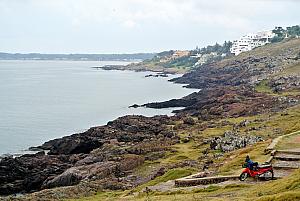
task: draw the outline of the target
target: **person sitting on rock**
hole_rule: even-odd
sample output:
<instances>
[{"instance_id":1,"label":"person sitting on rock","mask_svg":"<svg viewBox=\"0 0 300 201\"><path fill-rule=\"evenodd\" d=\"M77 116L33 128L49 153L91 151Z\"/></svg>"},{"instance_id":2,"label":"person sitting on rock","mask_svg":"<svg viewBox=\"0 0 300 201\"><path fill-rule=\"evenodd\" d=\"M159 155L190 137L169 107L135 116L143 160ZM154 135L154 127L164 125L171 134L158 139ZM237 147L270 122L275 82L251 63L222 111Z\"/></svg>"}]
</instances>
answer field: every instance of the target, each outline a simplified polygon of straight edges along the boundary
<instances>
[{"instance_id":1,"label":"person sitting on rock","mask_svg":"<svg viewBox=\"0 0 300 201\"><path fill-rule=\"evenodd\" d=\"M253 162L250 158L248 154L246 157L245 163L246 161L247 165L247 168L248 166L250 170L256 170L258 166L258 163L257 162Z\"/></svg>"}]
</instances>

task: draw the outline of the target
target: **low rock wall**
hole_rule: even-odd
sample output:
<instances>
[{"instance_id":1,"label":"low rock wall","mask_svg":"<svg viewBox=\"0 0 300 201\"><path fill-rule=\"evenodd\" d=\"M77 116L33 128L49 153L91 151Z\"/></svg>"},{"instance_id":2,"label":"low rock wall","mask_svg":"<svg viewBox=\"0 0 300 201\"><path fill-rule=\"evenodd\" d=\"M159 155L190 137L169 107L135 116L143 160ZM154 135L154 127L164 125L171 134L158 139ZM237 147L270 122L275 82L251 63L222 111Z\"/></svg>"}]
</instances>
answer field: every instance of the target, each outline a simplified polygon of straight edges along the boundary
<instances>
[{"instance_id":1,"label":"low rock wall","mask_svg":"<svg viewBox=\"0 0 300 201\"><path fill-rule=\"evenodd\" d=\"M177 187L181 187L192 186L201 185L214 184L219 183L230 180L235 180L239 179L239 176L237 175L233 175L235 176L218 176L214 177L196 178L188 178L190 177L175 180L175 186Z\"/></svg>"}]
</instances>

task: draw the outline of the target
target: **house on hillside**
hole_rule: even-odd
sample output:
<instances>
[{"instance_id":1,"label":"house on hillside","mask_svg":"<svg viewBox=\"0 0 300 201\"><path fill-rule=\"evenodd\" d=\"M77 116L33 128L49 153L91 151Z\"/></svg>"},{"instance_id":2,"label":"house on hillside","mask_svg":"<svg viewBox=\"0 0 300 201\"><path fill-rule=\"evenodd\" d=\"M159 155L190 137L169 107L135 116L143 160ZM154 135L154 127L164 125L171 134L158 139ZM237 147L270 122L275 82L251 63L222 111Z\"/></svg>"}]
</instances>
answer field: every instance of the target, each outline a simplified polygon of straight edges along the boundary
<instances>
[{"instance_id":1,"label":"house on hillside","mask_svg":"<svg viewBox=\"0 0 300 201\"><path fill-rule=\"evenodd\" d=\"M243 52L249 51L257 47L263 46L264 45L270 43L271 39L273 38L275 34L271 31L263 31L261 32L255 33L251 33L241 37L240 39L236 40L233 41L233 44L230 50L231 53L237 55Z\"/></svg>"},{"instance_id":2,"label":"house on hillside","mask_svg":"<svg viewBox=\"0 0 300 201\"><path fill-rule=\"evenodd\" d=\"M187 56L188 56L190 52L185 50L181 51L183 50L177 50L177 52L176 50L172 56L172 59L176 59L180 57Z\"/></svg>"}]
</instances>

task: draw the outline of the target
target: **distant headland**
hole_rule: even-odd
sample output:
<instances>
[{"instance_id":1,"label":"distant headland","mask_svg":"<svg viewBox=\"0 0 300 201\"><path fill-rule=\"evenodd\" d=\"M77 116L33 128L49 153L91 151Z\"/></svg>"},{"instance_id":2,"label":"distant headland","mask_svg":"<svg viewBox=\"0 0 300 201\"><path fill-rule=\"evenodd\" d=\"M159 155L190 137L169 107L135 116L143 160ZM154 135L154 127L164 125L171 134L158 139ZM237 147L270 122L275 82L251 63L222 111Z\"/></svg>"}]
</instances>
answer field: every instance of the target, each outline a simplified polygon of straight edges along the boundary
<instances>
[{"instance_id":1,"label":"distant headland","mask_svg":"<svg viewBox=\"0 0 300 201\"><path fill-rule=\"evenodd\" d=\"M17 53L6 53L0 52L0 60L61 60L82 61L135 61L133 60L139 61L148 59L152 59L155 55L155 53L144 53L122 54L52 54L30 53L25 54Z\"/></svg>"}]
</instances>

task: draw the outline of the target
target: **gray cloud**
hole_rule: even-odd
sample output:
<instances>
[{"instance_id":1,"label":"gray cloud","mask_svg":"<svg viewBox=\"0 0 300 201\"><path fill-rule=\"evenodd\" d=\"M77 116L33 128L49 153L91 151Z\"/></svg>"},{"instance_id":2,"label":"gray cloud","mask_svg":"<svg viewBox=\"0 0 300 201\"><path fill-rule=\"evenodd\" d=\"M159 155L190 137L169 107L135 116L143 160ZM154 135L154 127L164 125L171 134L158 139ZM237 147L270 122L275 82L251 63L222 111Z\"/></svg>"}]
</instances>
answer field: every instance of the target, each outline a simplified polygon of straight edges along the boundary
<instances>
[{"instance_id":1,"label":"gray cloud","mask_svg":"<svg viewBox=\"0 0 300 201\"><path fill-rule=\"evenodd\" d=\"M124 52L158 51L165 49L186 49L235 38L244 33L266 29L270 29L277 25L286 26L296 24L300 18L298 10L300 2L291 0L287 1L273 0L187 0L183 1L178 0L70 0L0 0L0 24L1 28L0 37L1 51L18 52Z\"/></svg>"}]
</instances>

